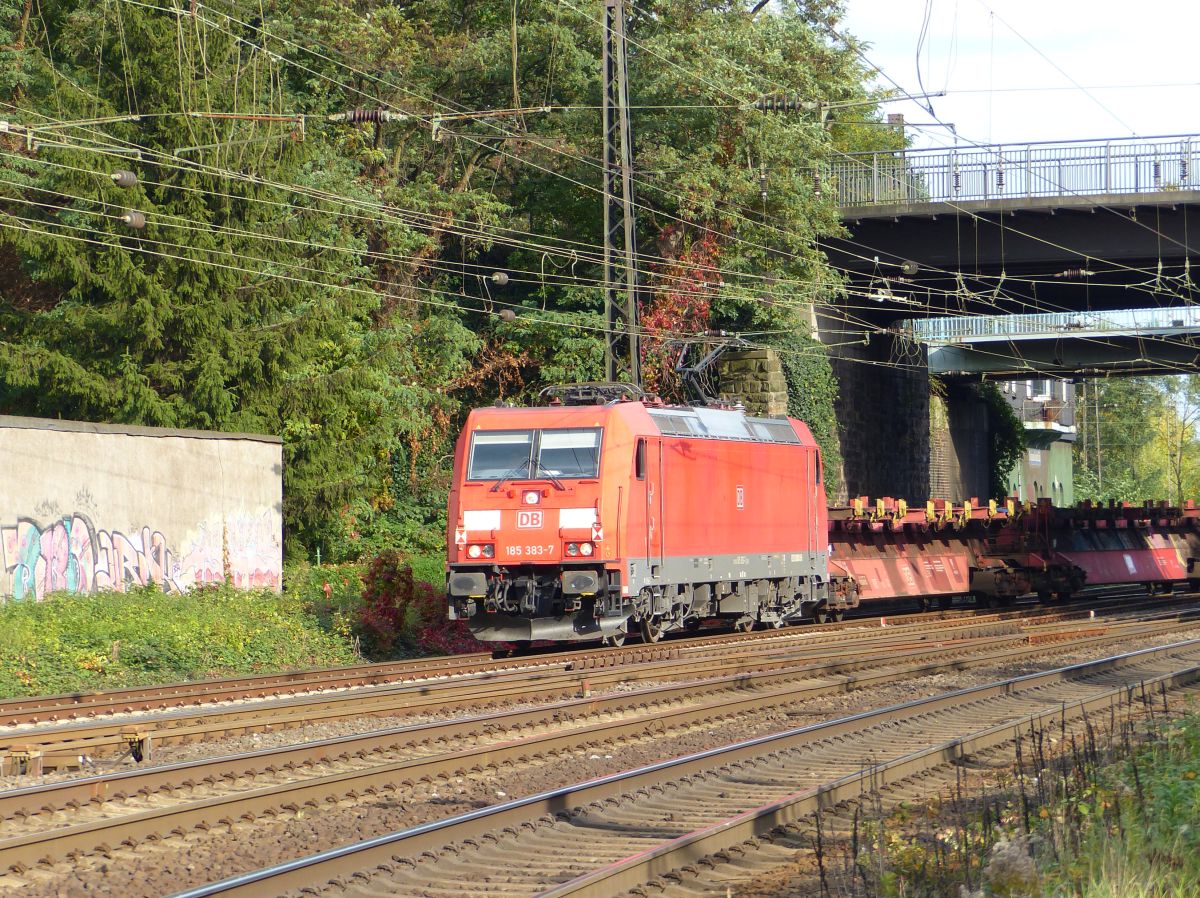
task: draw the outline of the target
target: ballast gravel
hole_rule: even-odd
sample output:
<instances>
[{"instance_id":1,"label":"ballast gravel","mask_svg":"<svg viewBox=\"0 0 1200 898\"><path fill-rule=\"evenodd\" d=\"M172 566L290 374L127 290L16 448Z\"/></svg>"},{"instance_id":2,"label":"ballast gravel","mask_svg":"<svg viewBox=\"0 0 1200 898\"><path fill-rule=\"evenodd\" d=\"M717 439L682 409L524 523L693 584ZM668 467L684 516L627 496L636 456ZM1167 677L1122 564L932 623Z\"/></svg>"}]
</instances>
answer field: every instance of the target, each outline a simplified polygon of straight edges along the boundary
<instances>
[{"instance_id":1,"label":"ballast gravel","mask_svg":"<svg viewBox=\"0 0 1200 898\"><path fill-rule=\"evenodd\" d=\"M1109 655L1199 637L1200 628L1093 650L1055 651L1053 645L1036 661L938 674L845 694L819 696L728 721L649 735L600 747L591 747L434 784L422 784L383 796L365 796L322 807L319 813L303 808L215 829L114 849L105 856L90 855L46 869L31 870L21 877L0 875L0 897L12 895L24 898L129 898L165 895L286 860L557 787L750 738L926 696ZM316 739L415 722L411 716L394 721L375 717L356 726L348 721L256 736L245 736L163 750L157 764Z\"/></svg>"}]
</instances>

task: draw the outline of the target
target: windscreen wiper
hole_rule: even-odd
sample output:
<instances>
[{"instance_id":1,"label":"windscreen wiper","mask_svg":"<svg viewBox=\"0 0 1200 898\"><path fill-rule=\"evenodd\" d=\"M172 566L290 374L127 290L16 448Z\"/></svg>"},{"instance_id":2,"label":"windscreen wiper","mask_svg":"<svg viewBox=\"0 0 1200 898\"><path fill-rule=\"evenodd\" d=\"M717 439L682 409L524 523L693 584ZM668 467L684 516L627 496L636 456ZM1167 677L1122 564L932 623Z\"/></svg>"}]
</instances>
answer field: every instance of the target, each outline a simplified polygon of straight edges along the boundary
<instances>
[{"instance_id":1,"label":"windscreen wiper","mask_svg":"<svg viewBox=\"0 0 1200 898\"><path fill-rule=\"evenodd\" d=\"M565 487L557 477L547 469L543 467L539 461L532 476L544 475L558 491L565 491Z\"/></svg>"},{"instance_id":2,"label":"windscreen wiper","mask_svg":"<svg viewBox=\"0 0 1200 898\"><path fill-rule=\"evenodd\" d=\"M490 492L497 492L507 481L516 476L528 472L531 464L527 462L511 469L503 475L490 487Z\"/></svg>"},{"instance_id":3,"label":"windscreen wiper","mask_svg":"<svg viewBox=\"0 0 1200 898\"><path fill-rule=\"evenodd\" d=\"M529 463L525 464L512 469L507 472L490 487L490 492L498 492L504 484L517 475L528 474L532 478L543 477L549 480L556 490L565 491L565 486L555 475L545 468L538 462L531 474Z\"/></svg>"}]
</instances>

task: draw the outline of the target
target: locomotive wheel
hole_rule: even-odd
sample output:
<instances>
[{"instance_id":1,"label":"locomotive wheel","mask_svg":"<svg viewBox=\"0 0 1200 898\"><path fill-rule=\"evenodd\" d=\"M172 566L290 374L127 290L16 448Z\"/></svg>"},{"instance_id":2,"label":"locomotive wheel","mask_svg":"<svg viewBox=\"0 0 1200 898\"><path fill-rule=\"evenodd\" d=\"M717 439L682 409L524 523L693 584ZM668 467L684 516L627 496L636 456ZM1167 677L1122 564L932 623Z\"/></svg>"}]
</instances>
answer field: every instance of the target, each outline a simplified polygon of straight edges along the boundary
<instances>
[{"instance_id":1,"label":"locomotive wheel","mask_svg":"<svg viewBox=\"0 0 1200 898\"><path fill-rule=\"evenodd\" d=\"M613 635L602 638L602 645L610 647L620 647L624 645L628 634L624 631L620 631Z\"/></svg>"},{"instance_id":2,"label":"locomotive wheel","mask_svg":"<svg viewBox=\"0 0 1200 898\"><path fill-rule=\"evenodd\" d=\"M649 644L657 643L662 638L663 630L661 619L655 618L643 620L640 625L643 642Z\"/></svg>"},{"instance_id":3,"label":"locomotive wheel","mask_svg":"<svg viewBox=\"0 0 1200 898\"><path fill-rule=\"evenodd\" d=\"M815 623L822 624L829 623L832 616L830 611L824 607L814 612L814 619Z\"/></svg>"},{"instance_id":4,"label":"locomotive wheel","mask_svg":"<svg viewBox=\"0 0 1200 898\"><path fill-rule=\"evenodd\" d=\"M832 613L832 617L835 622L842 622L844 618L844 609L837 609Z\"/></svg>"},{"instance_id":5,"label":"locomotive wheel","mask_svg":"<svg viewBox=\"0 0 1200 898\"><path fill-rule=\"evenodd\" d=\"M743 633L752 631L754 627L755 622L753 619L746 617L747 618L742 618L735 622L734 627L734 631Z\"/></svg>"}]
</instances>

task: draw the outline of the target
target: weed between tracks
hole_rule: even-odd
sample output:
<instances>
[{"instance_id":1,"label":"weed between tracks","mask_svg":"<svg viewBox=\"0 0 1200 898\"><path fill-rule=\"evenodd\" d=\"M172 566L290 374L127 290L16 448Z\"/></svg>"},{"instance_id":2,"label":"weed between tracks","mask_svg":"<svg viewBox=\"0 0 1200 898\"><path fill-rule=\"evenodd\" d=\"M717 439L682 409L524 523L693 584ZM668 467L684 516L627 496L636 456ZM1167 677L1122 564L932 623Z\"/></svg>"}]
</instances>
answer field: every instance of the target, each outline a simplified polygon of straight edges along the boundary
<instances>
[{"instance_id":1,"label":"weed between tracks","mask_svg":"<svg viewBox=\"0 0 1200 898\"><path fill-rule=\"evenodd\" d=\"M1080 730L1025 734L1016 746L1016 761L1010 769L987 773L960 767L954 787L929 803L885 807L877 792L866 792L848 820L817 819L808 837L815 859L805 894L867 898L1177 898L1200 895L1200 712L1172 713L1164 698L1146 696L1147 718L1093 717Z\"/></svg>"}]
</instances>

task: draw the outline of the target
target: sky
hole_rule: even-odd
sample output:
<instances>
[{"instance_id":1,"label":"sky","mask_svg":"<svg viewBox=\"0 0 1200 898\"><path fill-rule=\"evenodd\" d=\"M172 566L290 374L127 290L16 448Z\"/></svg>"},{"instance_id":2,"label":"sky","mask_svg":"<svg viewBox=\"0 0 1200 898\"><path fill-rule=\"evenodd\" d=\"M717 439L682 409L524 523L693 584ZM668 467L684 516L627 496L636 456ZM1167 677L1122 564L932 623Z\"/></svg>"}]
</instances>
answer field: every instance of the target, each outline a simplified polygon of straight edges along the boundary
<instances>
[{"instance_id":1,"label":"sky","mask_svg":"<svg viewBox=\"0 0 1200 898\"><path fill-rule=\"evenodd\" d=\"M847 12L839 29L869 43L865 56L910 94L948 92L928 100L936 116L912 101L886 104L885 111L902 113L914 125L954 124L960 145L1168 135L1200 133L1200 55L1195 44L1200 31L1200 2L1180 0L911 0L846 0ZM916 147L953 145L956 134L944 126L911 130ZM919 39L928 9L928 30L923 45Z\"/></svg>"}]
</instances>

